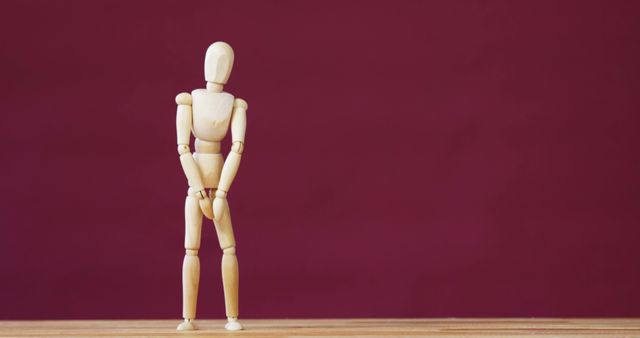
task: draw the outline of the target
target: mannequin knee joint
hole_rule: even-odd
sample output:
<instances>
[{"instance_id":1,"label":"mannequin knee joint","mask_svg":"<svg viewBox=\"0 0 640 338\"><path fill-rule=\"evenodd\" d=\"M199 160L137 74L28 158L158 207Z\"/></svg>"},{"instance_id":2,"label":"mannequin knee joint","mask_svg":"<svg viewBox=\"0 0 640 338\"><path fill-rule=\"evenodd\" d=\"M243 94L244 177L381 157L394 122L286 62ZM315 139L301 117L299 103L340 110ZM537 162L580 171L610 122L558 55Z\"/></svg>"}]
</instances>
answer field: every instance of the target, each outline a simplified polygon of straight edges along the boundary
<instances>
[{"instance_id":1,"label":"mannequin knee joint","mask_svg":"<svg viewBox=\"0 0 640 338\"><path fill-rule=\"evenodd\" d=\"M223 253L226 255L227 254L235 255L236 253L236 251L235 246L234 246L227 248L223 249Z\"/></svg>"},{"instance_id":2,"label":"mannequin knee joint","mask_svg":"<svg viewBox=\"0 0 640 338\"><path fill-rule=\"evenodd\" d=\"M186 255L189 256L197 256L198 254L198 250L196 249L186 249Z\"/></svg>"}]
</instances>

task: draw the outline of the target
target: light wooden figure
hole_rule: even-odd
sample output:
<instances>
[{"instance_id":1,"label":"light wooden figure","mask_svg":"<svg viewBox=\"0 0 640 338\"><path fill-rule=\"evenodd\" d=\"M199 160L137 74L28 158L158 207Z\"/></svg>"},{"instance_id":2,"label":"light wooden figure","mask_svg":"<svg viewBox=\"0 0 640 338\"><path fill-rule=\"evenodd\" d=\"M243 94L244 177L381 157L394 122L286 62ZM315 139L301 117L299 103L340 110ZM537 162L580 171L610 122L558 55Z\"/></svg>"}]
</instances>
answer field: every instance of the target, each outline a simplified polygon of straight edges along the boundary
<instances>
[{"instance_id":1,"label":"light wooden figure","mask_svg":"<svg viewBox=\"0 0 640 338\"><path fill-rule=\"evenodd\" d=\"M178 325L177 330L195 330L196 309L200 270L198 251L200 247L202 220L204 214L208 219L213 219L220 246L223 252L221 265L227 321L226 330L243 330L242 325L238 321L238 294L239 274L236 247L228 203L226 197L238 169L244 146L247 103L243 100L223 91L223 85L227 82L233 66L234 52L228 44L223 42L215 42L207 49L204 66L205 70L206 89L197 89L190 93L181 93L176 96L177 110L176 126L178 150L180 161L189 185L185 203L185 254L182 273L183 295L183 321ZM220 143L231 128L232 145L231 150L225 160L220 152ZM191 154L190 143L191 132L195 138L195 152Z\"/></svg>"}]
</instances>

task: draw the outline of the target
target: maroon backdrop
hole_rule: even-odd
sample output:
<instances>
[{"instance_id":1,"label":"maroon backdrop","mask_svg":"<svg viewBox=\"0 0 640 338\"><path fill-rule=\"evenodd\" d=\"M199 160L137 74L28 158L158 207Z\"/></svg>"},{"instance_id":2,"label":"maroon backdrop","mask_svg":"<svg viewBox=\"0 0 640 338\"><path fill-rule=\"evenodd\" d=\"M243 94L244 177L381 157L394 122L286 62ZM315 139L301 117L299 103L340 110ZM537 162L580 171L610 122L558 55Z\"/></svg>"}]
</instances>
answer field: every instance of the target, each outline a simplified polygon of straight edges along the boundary
<instances>
[{"instance_id":1,"label":"maroon backdrop","mask_svg":"<svg viewBox=\"0 0 640 338\"><path fill-rule=\"evenodd\" d=\"M640 316L640 201L639 118L640 2L536 1L239 2L17 1L1 5L2 52L0 57L2 117L1 130L3 187L0 197L0 318L179 318L181 314L181 263L183 256L183 203L186 187L175 146L175 94L203 86L203 56L209 43L227 40L236 50L236 66L226 89L249 102L246 153L230 195L241 269L241 315L246 318L311 317L549 316ZM205 224L201 251L202 271L199 318L224 317L219 267L220 252L211 222Z\"/></svg>"}]
</instances>

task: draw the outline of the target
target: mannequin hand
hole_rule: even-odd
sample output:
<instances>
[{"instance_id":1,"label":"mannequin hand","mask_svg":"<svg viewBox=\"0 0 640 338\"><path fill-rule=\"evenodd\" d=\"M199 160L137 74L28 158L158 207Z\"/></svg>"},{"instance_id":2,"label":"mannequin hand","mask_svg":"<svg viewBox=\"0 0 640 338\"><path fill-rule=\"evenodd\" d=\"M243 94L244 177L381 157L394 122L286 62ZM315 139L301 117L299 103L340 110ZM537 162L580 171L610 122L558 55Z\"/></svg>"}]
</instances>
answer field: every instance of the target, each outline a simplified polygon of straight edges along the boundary
<instances>
[{"instance_id":1,"label":"mannequin hand","mask_svg":"<svg viewBox=\"0 0 640 338\"><path fill-rule=\"evenodd\" d=\"M202 189L202 190L197 191L194 193L189 193L191 196L197 199L201 210L204 215L209 219L213 219L213 213L211 201L207 194L206 189Z\"/></svg>"},{"instance_id":2,"label":"mannequin hand","mask_svg":"<svg viewBox=\"0 0 640 338\"><path fill-rule=\"evenodd\" d=\"M207 197L199 200L199 205L201 210L205 217L211 220L213 219L213 211L211 198Z\"/></svg>"},{"instance_id":3,"label":"mannequin hand","mask_svg":"<svg viewBox=\"0 0 640 338\"><path fill-rule=\"evenodd\" d=\"M213 202L213 211L214 219L217 221L221 220L226 208L226 192L225 192L221 190L217 190L215 196L215 198Z\"/></svg>"}]
</instances>

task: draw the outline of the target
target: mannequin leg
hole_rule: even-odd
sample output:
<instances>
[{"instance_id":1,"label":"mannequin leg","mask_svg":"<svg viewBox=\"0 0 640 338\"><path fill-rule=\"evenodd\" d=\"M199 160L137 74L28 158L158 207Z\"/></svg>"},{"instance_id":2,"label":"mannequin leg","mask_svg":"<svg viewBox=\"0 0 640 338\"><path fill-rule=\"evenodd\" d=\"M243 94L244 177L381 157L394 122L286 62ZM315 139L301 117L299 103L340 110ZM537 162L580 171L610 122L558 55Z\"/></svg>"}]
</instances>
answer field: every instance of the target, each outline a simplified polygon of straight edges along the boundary
<instances>
[{"instance_id":1,"label":"mannequin leg","mask_svg":"<svg viewBox=\"0 0 640 338\"><path fill-rule=\"evenodd\" d=\"M200 262L198 256L198 251L200 247L202 215L198 199L188 195L185 202L185 247L186 251L183 263L182 279L183 287L183 315L184 321L178 325L177 330L196 330L197 328L194 321L196 314L197 297L199 284L200 270Z\"/></svg>"},{"instance_id":2,"label":"mannequin leg","mask_svg":"<svg viewBox=\"0 0 640 338\"><path fill-rule=\"evenodd\" d=\"M225 199L226 207L225 212L219 222L215 222L216 231L223 254L221 265L225 301L226 315L229 322L224 326L228 330L243 330L242 325L237 321L238 313L239 270L235 247L235 243L228 203Z\"/></svg>"}]
</instances>

